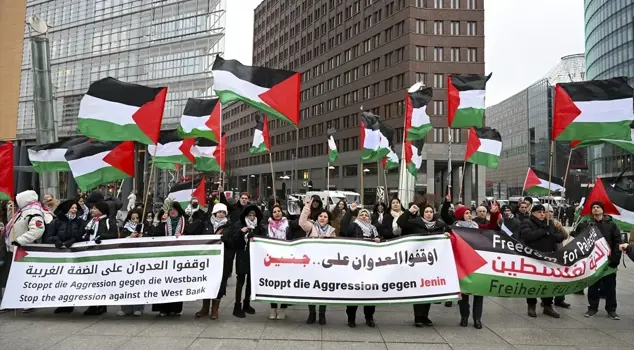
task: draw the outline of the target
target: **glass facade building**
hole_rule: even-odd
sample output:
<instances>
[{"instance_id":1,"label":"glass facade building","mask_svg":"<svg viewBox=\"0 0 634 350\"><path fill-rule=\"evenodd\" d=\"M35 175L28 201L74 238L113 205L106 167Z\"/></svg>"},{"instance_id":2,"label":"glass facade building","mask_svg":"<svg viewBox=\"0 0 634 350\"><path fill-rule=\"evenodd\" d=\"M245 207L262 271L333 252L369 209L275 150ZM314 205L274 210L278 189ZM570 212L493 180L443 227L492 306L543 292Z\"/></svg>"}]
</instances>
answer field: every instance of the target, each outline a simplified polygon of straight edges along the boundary
<instances>
[{"instance_id":1,"label":"glass facade building","mask_svg":"<svg viewBox=\"0 0 634 350\"><path fill-rule=\"evenodd\" d=\"M52 76L57 129L60 137L75 135L79 102L92 81L111 76L124 81L151 86L168 86L168 93L164 119L164 127L176 127L188 97L211 97L213 83L211 67L216 54L224 54L224 44L226 0L56 0L52 1L28 0L27 5L27 17L35 14L52 26L49 32ZM25 26L17 133L19 139L34 139L36 129L33 108L31 58L28 26Z\"/></svg>"},{"instance_id":2,"label":"glass facade building","mask_svg":"<svg viewBox=\"0 0 634 350\"><path fill-rule=\"evenodd\" d=\"M585 0L585 35L587 80L604 79L620 76L629 76L631 84L634 76L634 2L630 0ZM589 174L591 178L599 177L615 179L624 170L629 167L626 175L630 176L634 175L632 155L619 148L609 145L592 146L588 151Z\"/></svg>"}]
</instances>

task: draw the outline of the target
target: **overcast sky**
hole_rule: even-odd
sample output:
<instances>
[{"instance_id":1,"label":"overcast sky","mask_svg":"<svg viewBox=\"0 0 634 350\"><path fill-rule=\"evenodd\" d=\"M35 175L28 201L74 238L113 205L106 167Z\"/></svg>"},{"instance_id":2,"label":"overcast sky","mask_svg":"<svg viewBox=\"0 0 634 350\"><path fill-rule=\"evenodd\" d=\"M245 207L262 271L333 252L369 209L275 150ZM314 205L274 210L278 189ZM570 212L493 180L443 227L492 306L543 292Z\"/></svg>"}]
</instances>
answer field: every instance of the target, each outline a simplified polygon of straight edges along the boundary
<instances>
[{"instance_id":1,"label":"overcast sky","mask_svg":"<svg viewBox=\"0 0 634 350\"><path fill-rule=\"evenodd\" d=\"M486 72L493 72L493 76L487 86L487 105L495 104L527 87L542 77L557 64L562 56L584 52L583 0L533 0L529 1L501 0L485 0L485 50ZM225 57L236 59L245 64L252 64L253 10L262 0L227 0L227 26L225 46Z\"/></svg>"}]
</instances>

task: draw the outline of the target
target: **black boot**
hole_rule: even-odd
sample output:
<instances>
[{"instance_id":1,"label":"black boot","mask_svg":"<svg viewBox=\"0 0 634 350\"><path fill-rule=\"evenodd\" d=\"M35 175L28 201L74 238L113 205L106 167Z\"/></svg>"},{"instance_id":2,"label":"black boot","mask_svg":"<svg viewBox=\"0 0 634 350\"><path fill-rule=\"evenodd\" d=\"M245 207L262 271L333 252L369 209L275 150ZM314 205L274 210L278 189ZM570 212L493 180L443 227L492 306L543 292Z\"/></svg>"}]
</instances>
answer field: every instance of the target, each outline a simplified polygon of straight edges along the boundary
<instances>
[{"instance_id":1,"label":"black boot","mask_svg":"<svg viewBox=\"0 0 634 350\"><path fill-rule=\"evenodd\" d=\"M536 305L528 305L527 308L527 314L528 316L533 318L537 317L536 310Z\"/></svg>"},{"instance_id":2,"label":"black boot","mask_svg":"<svg viewBox=\"0 0 634 350\"><path fill-rule=\"evenodd\" d=\"M241 303L237 302L236 304L235 302L233 313L234 316L240 318L245 318L246 316L246 315L242 308Z\"/></svg>"},{"instance_id":3,"label":"black boot","mask_svg":"<svg viewBox=\"0 0 634 350\"><path fill-rule=\"evenodd\" d=\"M306 322L306 324L314 324L316 320L316 313L312 312L310 312Z\"/></svg>"},{"instance_id":4,"label":"black boot","mask_svg":"<svg viewBox=\"0 0 634 350\"><path fill-rule=\"evenodd\" d=\"M90 306L83 312L84 316L92 316L97 315L97 307L95 306Z\"/></svg>"},{"instance_id":5,"label":"black boot","mask_svg":"<svg viewBox=\"0 0 634 350\"><path fill-rule=\"evenodd\" d=\"M356 326L356 322L355 318L351 317L348 317L348 320L347 325L351 328L355 328Z\"/></svg>"},{"instance_id":6,"label":"black boot","mask_svg":"<svg viewBox=\"0 0 634 350\"><path fill-rule=\"evenodd\" d=\"M96 309L95 315L99 316L107 312L107 307L105 306L98 306Z\"/></svg>"},{"instance_id":7,"label":"black boot","mask_svg":"<svg viewBox=\"0 0 634 350\"><path fill-rule=\"evenodd\" d=\"M461 317L460 324L461 327L467 327L468 325L468 317Z\"/></svg>"},{"instance_id":8,"label":"black boot","mask_svg":"<svg viewBox=\"0 0 634 350\"><path fill-rule=\"evenodd\" d=\"M255 314L256 312L256 310L250 306L250 302L249 300L245 300L243 303L243 311L247 314Z\"/></svg>"},{"instance_id":9,"label":"black boot","mask_svg":"<svg viewBox=\"0 0 634 350\"><path fill-rule=\"evenodd\" d=\"M474 320L474 327L477 329L482 329L482 324L480 320Z\"/></svg>"},{"instance_id":10,"label":"black boot","mask_svg":"<svg viewBox=\"0 0 634 350\"><path fill-rule=\"evenodd\" d=\"M319 313L319 323L320 325L324 325L326 324L326 320L325 313Z\"/></svg>"}]
</instances>

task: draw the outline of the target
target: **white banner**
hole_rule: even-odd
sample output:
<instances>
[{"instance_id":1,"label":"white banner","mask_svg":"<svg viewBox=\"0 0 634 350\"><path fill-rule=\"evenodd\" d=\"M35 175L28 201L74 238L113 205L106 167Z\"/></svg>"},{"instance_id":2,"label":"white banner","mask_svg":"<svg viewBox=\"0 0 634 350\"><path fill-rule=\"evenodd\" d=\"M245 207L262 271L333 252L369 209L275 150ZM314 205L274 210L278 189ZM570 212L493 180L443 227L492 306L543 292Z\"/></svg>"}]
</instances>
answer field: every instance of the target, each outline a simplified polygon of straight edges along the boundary
<instances>
[{"instance_id":1,"label":"white banner","mask_svg":"<svg viewBox=\"0 0 634 350\"><path fill-rule=\"evenodd\" d=\"M381 243L352 239L302 239L290 242L256 237L250 244L252 300L290 303L339 304L363 304L426 303L445 300L454 300L459 297L460 288L450 240L444 235L428 236L408 236Z\"/></svg>"},{"instance_id":2,"label":"white banner","mask_svg":"<svg viewBox=\"0 0 634 350\"><path fill-rule=\"evenodd\" d=\"M37 308L71 306L133 305L187 301L216 298L222 277L223 265L223 246L219 236L183 236L179 237L133 238L105 240L99 245L92 242L77 243L70 249L59 250L52 245L28 245L16 250L2 304L2 308Z\"/></svg>"}]
</instances>

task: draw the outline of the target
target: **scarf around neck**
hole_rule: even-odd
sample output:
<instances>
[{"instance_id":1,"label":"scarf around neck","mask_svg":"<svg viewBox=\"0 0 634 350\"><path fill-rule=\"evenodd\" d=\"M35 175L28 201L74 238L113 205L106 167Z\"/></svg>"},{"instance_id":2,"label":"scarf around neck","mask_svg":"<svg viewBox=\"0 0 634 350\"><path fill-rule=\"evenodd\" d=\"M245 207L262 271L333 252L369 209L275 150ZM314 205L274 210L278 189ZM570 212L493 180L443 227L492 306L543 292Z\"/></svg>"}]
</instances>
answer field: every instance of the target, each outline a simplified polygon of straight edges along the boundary
<instances>
[{"instance_id":1,"label":"scarf around neck","mask_svg":"<svg viewBox=\"0 0 634 350\"><path fill-rule=\"evenodd\" d=\"M250 229L255 229L257 225L257 218L253 219L255 220L250 220L248 217L246 217L244 218L246 227Z\"/></svg>"},{"instance_id":2,"label":"scarf around neck","mask_svg":"<svg viewBox=\"0 0 634 350\"><path fill-rule=\"evenodd\" d=\"M379 212L378 215L377 221L382 224L383 222L384 212Z\"/></svg>"},{"instance_id":3,"label":"scarf around neck","mask_svg":"<svg viewBox=\"0 0 634 350\"><path fill-rule=\"evenodd\" d=\"M331 226L328 224L324 225L326 226L321 226L316 219L314 222L314 226L320 236L326 235L329 233Z\"/></svg>"},{"instance_id":4,"label":"scarf around neck","mask_svg":"<svg viewBox=\"0 0 634 350\"><path fill-rule=\"evenodd\" d=\"M392 210L390 212L393 218L392 225L392 231L395 236L399 236L403 233L399 225L398 227L397 221L399 217L403 214L403 211L402 210L397 212Z\"/></svg>"},{"instance_id":5,"label":"scarf around neck","mask_svg":"<svg viewBox=\"0 0 634 350\"><path fill-rule=\"evenodd\" d=\"M430 230L435 226L436 222L437 221L429 221L421 217L422 220L425 225L426 229L429 230Z\"/></svg>"},{"instance_id":6,"label":"scarf around neck","mask_svg":"<svg viewBox=\"0 0 634 350\"><path fill-rule=\"evenodd\" d=\"M378 233L376 227L370 223L366 223L362 221L357 218L354 222L362 229L363 234L364 238L374 238L378 237Z\"/></svg>"},{"instance_id":7,"label":"scarf around neck","mask_svg":"<svg viewBox=\"0 0 634 350\"><path fill-rule=\"evenodd\" d=\"M165 235L168 236L174 236L181 235L183 234L184 224L184 217L180 216L175 218L170 217L166 220L165 231L166 229Z\"/></svg>"},{"instance_id":8,"label":"scarf around neck","mask_svg":"<svg viewBox=\"0 0 634 350\"><path fill-rule=\"evenodd\" d=\"M129 220L125 223L124 228L125 229L131 232L131 233L135 233L136 231L137 223L135 223L130 220Z\"/></svg>"},{"instance_id":9,"label":"scarf around neck","mask_svg":"<svg viewBox=\"0 0 634 350\"><path fill-rule=\"evenodd\" d=\"M215 216L211 216L210 221L213 227L214 231L214 233L222 226L226 224L228 220L226 217L221 219L216 218Z\"/></svg>"},{"instance_id":10,"label":"scarf around neck","mask_svg":"<svg viewBox=\"0 0 634 350\"><path fill-rule=\"evenodd\" d=\"M289 226L288 218L283 217L279 220L275 220L272 218L268 218L268 237L282 240L286 240L286 232Z\"/></svg>"}]
</instances>

